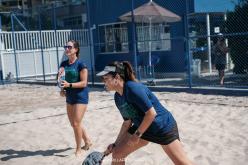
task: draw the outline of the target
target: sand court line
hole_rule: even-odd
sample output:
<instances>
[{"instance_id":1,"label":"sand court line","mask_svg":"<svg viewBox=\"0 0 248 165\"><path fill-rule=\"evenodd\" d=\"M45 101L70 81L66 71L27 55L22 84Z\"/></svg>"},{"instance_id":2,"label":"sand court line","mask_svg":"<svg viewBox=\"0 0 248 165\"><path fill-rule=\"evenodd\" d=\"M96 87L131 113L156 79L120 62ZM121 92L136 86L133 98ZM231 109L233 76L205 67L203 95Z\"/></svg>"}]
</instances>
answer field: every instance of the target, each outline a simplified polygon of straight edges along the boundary
<instances>
[{"instance_id":1,"label":"sand court line","mask_svg":"<svg viewBox=\"0 0 248 165\"><path fill-rule=\"evenodd\" d=\"M34 120L38 120L45 119L49 118L54 117L65 115L67 114L65 113L61 114L53 115L48 116L40 117L33 119L23 120L15 121L7 123L0 123L0 126L12 124L17 124L21 122L26 122Z\"/></svg>"},{"instance_id":2,"label":"sand court line","mask_svg":"<svg viewBox=\"0 0 248 165\"><path fill-rule=\"evenodd\" d=\"M17 124L21 122L26 122L34 120L40 120L49 118L53 117L64 116L62 115L67 115L66 113L62 113L62 114L51 115L42 117L40 117L32 119L23 120L15 121L4 123L0 123L0 127L6 125L13 124ZM106 106L98 108L94 109L91 109L89 108L90 111L93 111L105 109L115 107L113 106ZM26 113L28 112L23 112ZM18 114L20 114L19 112Z\"/></svg>"}]
</instances>

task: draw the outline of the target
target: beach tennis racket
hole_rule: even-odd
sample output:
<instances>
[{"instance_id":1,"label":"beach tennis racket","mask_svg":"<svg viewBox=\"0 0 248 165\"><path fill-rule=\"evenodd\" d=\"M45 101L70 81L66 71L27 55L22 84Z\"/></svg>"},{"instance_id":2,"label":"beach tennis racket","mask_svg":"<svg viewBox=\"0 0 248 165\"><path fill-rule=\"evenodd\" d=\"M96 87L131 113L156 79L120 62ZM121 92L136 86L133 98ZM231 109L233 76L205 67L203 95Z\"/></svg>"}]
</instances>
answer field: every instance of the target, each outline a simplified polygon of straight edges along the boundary
<instances>
[{"instance_id":1,"label":"beach tennis racket","mask_svg":"<svg viewBox=\"0 0 248 165\"><path fill-rule=\"evenodd\" d=\"M101 152L95 151L94 151L90 153L85 159L82 164L83 165L101 165L104 158L104 157L108 155L109 154Z\"/></svg>"}]
</instances>

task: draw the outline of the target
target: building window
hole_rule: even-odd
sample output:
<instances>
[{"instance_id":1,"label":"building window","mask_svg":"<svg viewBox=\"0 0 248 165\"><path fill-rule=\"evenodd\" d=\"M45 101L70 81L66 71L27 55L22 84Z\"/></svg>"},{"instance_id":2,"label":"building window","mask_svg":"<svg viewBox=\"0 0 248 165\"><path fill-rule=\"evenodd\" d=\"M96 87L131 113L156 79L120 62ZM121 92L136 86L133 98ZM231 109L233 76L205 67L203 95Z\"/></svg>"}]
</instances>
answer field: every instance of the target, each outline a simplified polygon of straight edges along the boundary
<instances>
[{"instance_id":1,"label":"building window","mask_svg":"<svg viewBox=\"0 0 248 165\"><path fill-rule=\"evenodd\" d=\"M63 19L64 27L65 28L74 28L72 29L82 28L83 26L82 20L82 16L76 16L74 17L68 17Z\"/></svg>"},{"instance_id":2,"label":"building window","mask_svg":"<svg viewBox=\"0 0 248 165\"><path fill-rule=\"evenodd\" d=\"M112 52L128 52L129 48L128 47L128 38L127 27L126 23L115 23L111 24L99 25L98 29L98 33L100 41L100 45L99 43L101 53Z\"/></svg>"},{"instance_id":3,"label":"building window","mask_svg":"<svg viewBox=\"0 0 248 165\"><path fill-rule=\"evenodd\" d=\"M138 45L138 50L141 52L149 51L149 41L151 41L151 50L154 51L161 51L159 50L166 51L171 50L170 30L170 28L168 25L158 24L152 24L151 28L149 25L150 24L137 24L136 29L137 33ZM151 31L151 37L150 34L150 29Z\"/></svg>"}]
</instances>

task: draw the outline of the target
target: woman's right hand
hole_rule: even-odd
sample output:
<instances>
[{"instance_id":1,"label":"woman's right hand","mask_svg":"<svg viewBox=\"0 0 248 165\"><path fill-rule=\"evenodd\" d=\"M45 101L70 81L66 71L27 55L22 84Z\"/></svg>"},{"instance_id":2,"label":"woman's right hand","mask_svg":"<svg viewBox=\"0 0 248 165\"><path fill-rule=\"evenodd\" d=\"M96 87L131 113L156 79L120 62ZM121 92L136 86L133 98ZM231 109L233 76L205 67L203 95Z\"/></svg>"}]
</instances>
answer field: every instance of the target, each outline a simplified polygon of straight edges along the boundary
<instances>
[{"instance_id":1,"label":"woman's right hand","mask_svg":"<svg viewBox=\"0 0 248 165\"><path fill-rule=\"evenodd\" d=\"M65 93L66 95L65 91L66 92L65 90L61 90L60 92L60 96L65 97Z\"/></svg>"}]
</instances>

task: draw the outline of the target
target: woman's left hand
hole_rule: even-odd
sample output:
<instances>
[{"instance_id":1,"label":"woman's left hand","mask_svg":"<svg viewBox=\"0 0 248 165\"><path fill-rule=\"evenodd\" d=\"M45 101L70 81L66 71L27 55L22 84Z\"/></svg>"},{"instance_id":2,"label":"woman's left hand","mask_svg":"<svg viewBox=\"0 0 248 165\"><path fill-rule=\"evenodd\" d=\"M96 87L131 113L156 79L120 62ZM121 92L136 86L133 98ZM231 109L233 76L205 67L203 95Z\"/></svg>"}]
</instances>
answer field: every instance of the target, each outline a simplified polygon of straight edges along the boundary
<instances>
[{"instance_id":1,"label":"woman's left hand","mask_svg":"<svg viewBox=\"0 0 248 165\"><path fill-rule=\"evenodd\" d=\"M127 143L127 145L132 146L133 146L139 143L140 138L136 135L132 135L129 139Z\"/></svg>"}]
</instances>

